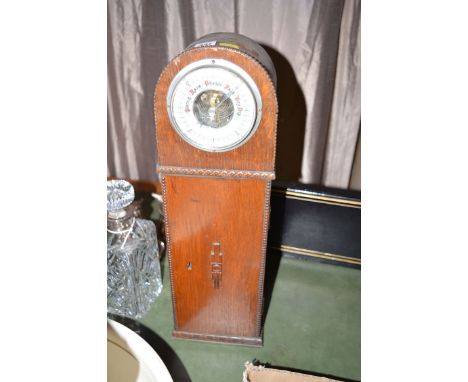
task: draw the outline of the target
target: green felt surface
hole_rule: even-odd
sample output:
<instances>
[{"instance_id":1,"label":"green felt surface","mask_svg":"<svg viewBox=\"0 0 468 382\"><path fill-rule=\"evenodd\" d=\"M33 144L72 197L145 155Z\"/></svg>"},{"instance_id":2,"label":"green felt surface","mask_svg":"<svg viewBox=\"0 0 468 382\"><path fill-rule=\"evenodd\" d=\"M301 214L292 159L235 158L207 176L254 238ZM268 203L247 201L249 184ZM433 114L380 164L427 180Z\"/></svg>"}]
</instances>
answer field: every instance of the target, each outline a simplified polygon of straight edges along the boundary
<instances>
[{"instance_id":1,"label":"green felt surface","mask_svg":"<svg viewBox=\"0 0 468 382\"><path fill-rule=\"evenodd\" d=\"M284 257L282 257L277 272L267 269L267 278L266 292L272 290L264 327L264 346L260 348L231 345L212 344L172 338L173 320L172 305L166 258L163 269L164 285L163 292L150 311L140 322L160 337L159 345L155 347L168 367L175 381L190 380L194 382L224 381L228 382L241 381L245 362L256 359L263 363L268 363L276 367L296 369L353 380L360 380L360 270ZM274 253L268 254L267 261L275 264Z\"/></svg>"}]
</instances>

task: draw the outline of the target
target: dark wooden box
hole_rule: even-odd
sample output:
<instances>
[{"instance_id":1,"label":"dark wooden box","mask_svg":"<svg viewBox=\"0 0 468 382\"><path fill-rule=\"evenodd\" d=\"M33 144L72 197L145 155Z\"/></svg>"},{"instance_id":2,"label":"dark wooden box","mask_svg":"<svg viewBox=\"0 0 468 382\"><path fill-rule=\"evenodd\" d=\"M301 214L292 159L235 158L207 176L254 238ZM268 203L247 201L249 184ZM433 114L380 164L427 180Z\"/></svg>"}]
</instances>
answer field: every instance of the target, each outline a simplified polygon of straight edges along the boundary
<instances>
[{"instance_id":1,"label":"dark wooden box","mask_svg":"<svg viewBox=\"0 0 468 382\"><path fill-rule=\"evenodd\" d=\"M345 191L294 183L275 181L272 188L271 201L271 213L268 246L270 252L278 251L282 254L335 264L359 268L361 263L361 207L360 192Z\"/></svg>"}]
</instances>

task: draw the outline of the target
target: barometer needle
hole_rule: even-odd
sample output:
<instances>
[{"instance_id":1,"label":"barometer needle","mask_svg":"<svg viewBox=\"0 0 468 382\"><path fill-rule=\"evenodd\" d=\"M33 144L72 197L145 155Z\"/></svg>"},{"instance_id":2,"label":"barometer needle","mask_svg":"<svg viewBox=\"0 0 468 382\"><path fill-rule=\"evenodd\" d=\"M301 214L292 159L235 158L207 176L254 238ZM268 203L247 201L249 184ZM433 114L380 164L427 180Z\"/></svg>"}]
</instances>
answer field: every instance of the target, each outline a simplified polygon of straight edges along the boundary
<instances>
[{"instance_id":1,"label":"barometer needle","mask_svg":"<svg viewBox=\"0 0 468 382\"><path fill-rule=\"evenodd\" d=\"M237 88L233 90L232 90L224 96L223 97L221 101L215 106L215 110L223 103L229 98L230 98L233 93L234 95L234 93L237 89Z\"/></svg>"}]
</instances>

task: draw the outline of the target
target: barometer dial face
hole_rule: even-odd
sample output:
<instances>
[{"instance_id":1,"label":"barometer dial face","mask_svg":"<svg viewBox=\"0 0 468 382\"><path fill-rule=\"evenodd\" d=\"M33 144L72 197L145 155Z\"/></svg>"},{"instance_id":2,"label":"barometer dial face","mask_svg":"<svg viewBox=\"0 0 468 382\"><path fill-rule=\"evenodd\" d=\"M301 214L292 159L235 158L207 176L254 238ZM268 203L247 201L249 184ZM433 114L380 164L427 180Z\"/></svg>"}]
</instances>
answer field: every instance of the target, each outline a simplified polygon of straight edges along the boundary
<instances>
[{"instance_id":1,"label":"barometer dial face","mask_svg":"<svg viewBox=\"0 0 468 382\"><path fill-rule=\"evenodd\" d=\"M188 143L203 150L212 152L232 150L246 142L254 133L261 119L262 105L260 94L258 88L252 78L241 68L231 62L221 59L204 59L190 64L185 67L175 76L168 90L167 103L168 111L172 125L179 135Z\"/></svg>"}]
</instances>

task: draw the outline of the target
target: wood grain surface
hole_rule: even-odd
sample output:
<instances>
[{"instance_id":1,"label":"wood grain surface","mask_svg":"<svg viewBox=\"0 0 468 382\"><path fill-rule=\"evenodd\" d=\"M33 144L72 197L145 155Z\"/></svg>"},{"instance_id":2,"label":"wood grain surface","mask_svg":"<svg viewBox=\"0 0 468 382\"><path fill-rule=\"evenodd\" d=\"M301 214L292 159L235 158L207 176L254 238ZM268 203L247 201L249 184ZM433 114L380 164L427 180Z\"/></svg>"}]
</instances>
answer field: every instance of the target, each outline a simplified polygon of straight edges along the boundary
<instances>
[{"instance_id":1,"label":"wood grain surface","mask_svg":"<svg viewBox=\"0 0 468 382\"><path fill-rule=\"evenodd\" d=\"M174 276L172 285L175 301L176 330L191 332L250 337L259 336L255 320L259 314L259 281L262 259L265 193L265 182L260 180L219 179L213 178L200 180L199 178L166 176L167 213L169 217L178 217L170 221L171 268ZM222 257L219 284L217 288L213 280L213 262L219 263L219 257ZM213 247L223 255L212 254Z\"/></svg>"},{"instance_id":2,"label":"wood grain surface","mask_svg":"<svg viewBox=\"0 0 468 382\"><path fill-rule=\"evenodd\" d=\"M257 61L237 50L216 47L191 49L182 53L170 62L161 75L156 88L154 100L158 159L158 170L161 180L165 213L165 221L174 315L174 337L259 346L262 342L261 330L265 260L271 181L274 177L277 114L278 109L275 89L266 71ZM168 88L175 75L188 64L206 58L222 58L237 64L249 74L258 86L262 99L262 118L254 135L244 144L232 150L224 152L207 152L191 146L178 135L171 125L167 110L166 99Z\"/></svg>"},{"instance_id":3,"label":"wood grain surface","mask_svg":"<svg viewBox=\"0 0 468 382\"><path fill-rule=\"evenodd\" d=\"M184 52L169 63L161 75L157 84L155 94L156 135L158 159L158 164L162 166L172 166L202 168L246 170L255 171L274 171L276 135L277 102L275 89L266 71L259 63L240 52L218 47L219 48L200 48ZM208 58L222 58L230 61L241 67L250 75L257 85L261 94L263 106L262 113L262 119L256 133L244 144L238 148L227 152L207 152L192 146L183 140L172 127L169 118L166 105L166 97L169 85L177 73L184 67L192 62Z\"/></svg>"}]
</instances>

